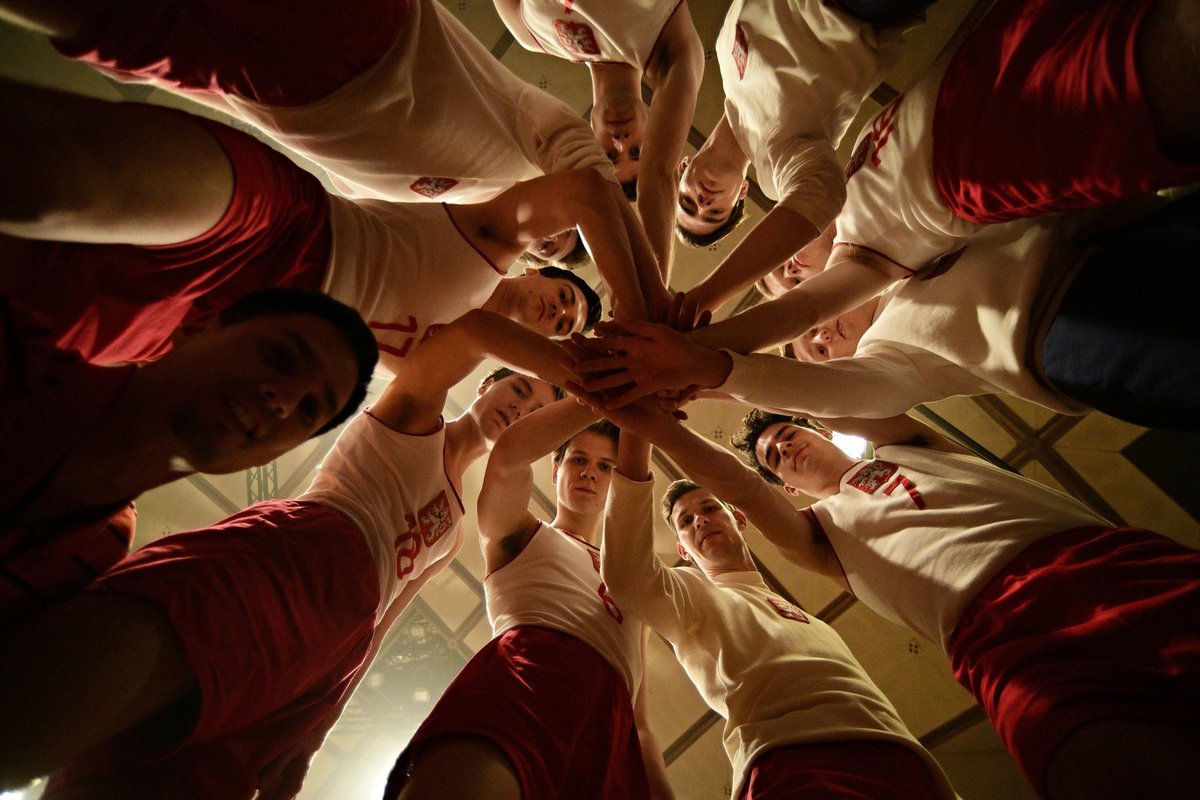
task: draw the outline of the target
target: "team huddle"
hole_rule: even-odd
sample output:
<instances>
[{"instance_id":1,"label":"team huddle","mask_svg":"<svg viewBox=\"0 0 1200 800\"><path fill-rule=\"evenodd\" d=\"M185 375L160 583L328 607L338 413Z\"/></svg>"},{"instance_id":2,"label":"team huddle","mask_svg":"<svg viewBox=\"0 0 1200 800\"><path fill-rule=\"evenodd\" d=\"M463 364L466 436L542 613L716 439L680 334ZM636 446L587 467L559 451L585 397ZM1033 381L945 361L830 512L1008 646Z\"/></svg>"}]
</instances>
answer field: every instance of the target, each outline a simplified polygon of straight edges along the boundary
<instances>
[{"instance_id":1,"label":"team huddle","mask_svg":"<svg viewBox=\"0 0 1200 800\"><path fill-rule=\"evenodd\" d=\"M1116 526L1075 499L987 462L905 414L917 403L1001 391L1065 414L1096 410L1154 429L1195 429L1200 418L1200 347L1184 286L1200 240L1200 59L1200 10L1188 0L996 0L968 34L864 126L846 164L835 151L933 0L733 0L714 43L700 41L686 0L494 0L517 44L588 68L594 98L588 119L511 73L438 1L0 0L4 20L44 35L60 53L122 83L147 83L217 110L240 127L164 106L101 100L0 79L0 679L0 791L45 775L48 800L290 798L396 620L472 538L463 513L475 505L491 640L469 661L395 760L384 798L676 798L649 720L646 650L651 630L663 637L704 700L721 718L734 800L798 798L954 799L953 785L833 629L770 588L742 536L751 523L781 555L939 646L1041 798L1192 798L1200 776L1200 554L1147 529ZM345 423L309 486L295 499L266 499L201 529L166 536L131 552L140 494L187 476L255 468ZM744 221L750 167L772 207L700 283L676 292L669 282L678 248L713 246ZM730 452L686 427L686 404L701 395L750 406ZM683 156L709 47L726 97L722 115L695 155ZM557 507L551 520L530 513L536 462L550 455ZM447 395L483 365L489 370L465 411L449 419ZM653 496L652 446L689 476ZM680 565L663 564L652 547L655 514L675 533ZM711 313L755 285L765 301L708 325ZM867 438L875 455L853 459L831 442L832 430ZM464 472L486 463L479 496L464 496ZM361 408L374 374L390 381L370 407ZM594 263L600 290L573 269Z\"/></svg>"}]
</instances>

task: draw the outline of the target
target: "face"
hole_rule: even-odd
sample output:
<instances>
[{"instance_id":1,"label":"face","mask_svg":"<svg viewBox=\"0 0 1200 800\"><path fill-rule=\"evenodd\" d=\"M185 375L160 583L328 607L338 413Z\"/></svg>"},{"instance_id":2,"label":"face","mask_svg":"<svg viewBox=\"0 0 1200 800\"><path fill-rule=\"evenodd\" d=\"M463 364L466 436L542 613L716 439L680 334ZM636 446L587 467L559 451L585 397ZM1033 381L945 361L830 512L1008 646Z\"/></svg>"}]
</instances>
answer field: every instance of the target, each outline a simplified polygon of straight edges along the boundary
<instances>
[{"instance_id":1,"label":"face","mask_svg":"<svg viewBox=\"0 0 1200 800\"><path fill-rule=\"evenodd\" d=\"M706 490L697 489L678 497L671 511L670 518L678 538L677 549L681 556L692 561L703 570L724 570L748 568L751 563L741 533L745 525L745 518L731 511Z\"/></svg>"},{"instance_id":2,"label":"face","mask_svg":"<svg viewBox=\"0 0 1200 800\"><path fill-rule=\"evenodd\" d=\"M533 331L549 337L564 337L574 332L581 332L587 318L587 302L579 293L574 284L567 279L543 276L537 269L525 269L524 275L508 279L515 282L516 306L511 318Z\"/></svg>"},{"instance_id":3,"label":"face","mask_svg":"<svg viewBox=\"0 0 1200 800\"><path fill-rule=\"evenodd\" d=\"M696 236L711 233L727 221L733 207L738 199L745 196L749 185L741 172L730 170L701 153L691 159L685 158L681 161L676 212L676 223Z\"/></svg>"},{"instance_id":4,"label":"face","mask_svg":"<svg viewBox=\"0 0 1200 800\"><path fill-rule=\"evenodd\" d=\"M791 488L816 496L820 488L839 481L841 476L853 461L828 439L815 431L785 422L780 422L767 427L759 437L755 446L756 458L760 464Z\"/></svg>"},{"instance_id":5,"label":"face","mask_svg":"<svg viewBox=\"0 0 1200 800\"><path fill-rule=\"evenodd\" d=\"M614 102L602 109L597 108L592 111L592 131L609 160L613 163L617 178L623 184L637 177L644 129L648 110L644 103L630 99L625 102Z\"/></svg>"},{"instance_id":6,"label":"face","mask_svg":"<svg viewBox=\"0 0 1200 800\"><path fill-rule=\"evenodd\" d=\"M554 466L552 474L556 488L558 505L579 513L600 514L603 510L616 458L616 447L611 438L592 431L584 431L576 436L569 442L559 463Z\"/></svg>"},{"instance_id":7,"label":"face","mask_svg":"<svg viewBox=\"0 0 1200 800\"><path fill-rule=\"evenodd\" d=\"M544 381L516 373L501 379L487 382L480 387L479 395L468 411L476 421L487 442L494 443L501 433L517 420L554 401L555 393L552 385Z\"/></svg>"},{"instance_id":8,"label":"face","mask_svg":"<svg viewBox=\"0 0 1200 800\"><path fill-rule=\"evenodd\" d=\"M260 317L201 332L182 342L163 362L166 389L174 400L169 411L170 428L181 445L183 456L197 471L215 473L231 472L266 463L310 437L340 411L348 400L357 379L357 365L350 344L332 323L310 315L294 314Z\"/></svg>"},{"instance_id":9,"label":"face","mask_svg":"<svg viewBox=\"0 0 1200 800\"><path fill-rule=\"evenodd\" d=\"M841 315L833 320L822 323L797 339L792 340L792 346L796 359L802 361L821 362L836 358L853 356L862 337L871 324L878 304L878 298L873 298L866 303Z\"/></svg>"},{"instance_id":10,"label":"face","mask_svg":"<svg viewBox=\"0 0 1200 800\"><path fill-rule=\"evenodd\" d=\"M834 229L831 224L824 232L795 254L787 261L764 276L763 281L772 297L777 297L796 287L802 282L823 271L831 253L834 233Z\"/></svg>"},{"instance_id":11,"label":"face","mask_svg":"<svg viewBox=\"0 0 1200 800\"><path fill-rule=\"evenodd\" d=\"M561 263L564 258L573 251L578 242L578 232L574 227L570 229L535 240L526 247L526 251L544 262Z\"/></svg>"}]
</instances>

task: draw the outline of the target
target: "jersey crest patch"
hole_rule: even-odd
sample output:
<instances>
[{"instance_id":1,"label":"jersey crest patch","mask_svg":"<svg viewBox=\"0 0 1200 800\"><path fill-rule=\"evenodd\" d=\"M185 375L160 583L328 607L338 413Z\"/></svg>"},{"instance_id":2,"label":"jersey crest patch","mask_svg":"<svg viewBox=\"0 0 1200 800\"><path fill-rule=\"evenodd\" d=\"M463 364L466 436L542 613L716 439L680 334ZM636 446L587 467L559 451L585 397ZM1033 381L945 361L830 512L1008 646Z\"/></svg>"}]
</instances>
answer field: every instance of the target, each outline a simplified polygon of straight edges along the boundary
<instances>
[{"instance_id":1,"label":"jersey crest patch","mask_svg":"<svg viewBox=\"0 0 1200 800\"><path fill-rule=\"evenodd\" d=\"M420 510L418 517L422 540L425 546L431 546L453 528L453 517L449 502L444 490Z\"/></svg>"},{"instance_id":2,"label":"jersey crest patch","mask_svg":"<svg viewBox=\"0 0 1200 800\"><path fill-rule=\"evenodd\" d=\"M735 35L732 56L739 75L739 80L744 78L745 71L748 59L748 46L746 37L742 27L739 23L735 28Z\"/></svg>"},{"instance_id":3,"label":"jersey crest patch","mask_svg":"<svg viewBox=\"0 0 1200 800\"><path fill-rule=\"evenodd\" d=\"M879 460L874 460L864 466L848 480L848 485L868 494L873 493L883 486L898 470L898 466L890 462Z\"/></svg>"},{"instance_id":4,"label":"jersey crest patch","mask_svg":"<svg viewBox=\"0 0 1200 800\"><path fill-rule=\"evenodd\" d=\"M809 623L810 621L807 615L798 607L780 598L775 597L771 597L767 599L782 617L804 623Z\"/></svg>"},{"instance_id":5,"label":"jersey crest patch","mask_svg":"<svg viewBox=\"0 0 1200 800\"><path fill-rule=\"evenodd\" d=\"M439 196L453 188L458 184L457 180L449 178L427 176L418 179L410 185L410 189L416 193L424 196L428 198L434 198Z\"/></svg>"},{"instance_id":6,"label":"jersey crest patch","mask_svg":"<svg viewBox=\"0 0 1200 800\"><path fill-rule=\"evenodd\" d=\"M877 114L863 134L845 168L845 176L847 181L870 161L872 167L879 168L882 163L879 154L887 143L895 126L895 122L904 95L900 95Z\"/></svg>"},{"instance_id":7,"label":"jersey crest patch","mask_svg":"<svg viewBox=\"0 0 1200 800\"><path fill-rule=\"evenodd\" d=\"M554 27L560 43L565 49L577 56L600 56L600 49L593 31L591 27L584 23L570 22L562 20L555 20Z\"/></svg>"}]
</instances>

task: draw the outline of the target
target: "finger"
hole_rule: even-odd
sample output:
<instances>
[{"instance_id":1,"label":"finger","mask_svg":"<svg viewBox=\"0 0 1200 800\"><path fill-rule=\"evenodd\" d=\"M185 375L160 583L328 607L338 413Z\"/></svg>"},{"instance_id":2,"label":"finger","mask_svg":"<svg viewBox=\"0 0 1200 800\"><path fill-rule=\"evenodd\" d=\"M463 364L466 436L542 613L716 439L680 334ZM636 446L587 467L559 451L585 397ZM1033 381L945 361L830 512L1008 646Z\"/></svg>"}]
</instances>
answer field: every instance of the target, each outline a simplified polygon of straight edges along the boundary
<instances>
[{"instance_id":1,"label":"finger","mask_svg":"<svg viewBox=\"0 0 1200 800\"><path fill-rule=\"evenodd\" d=\"M583 379L580 384L586 392L600 392L636 384L632 381L627 373L615 373L615 374L599 376L590 378L581 376Z\"/></svg>"},{"instance_id":2,"label":"finger","mask_svg":"<svg viewBox=\"0 0 1200 800\"><path fill-rule=\"evenodd\" d=\"M628 356L606 356L576 361L570 371L580 375L592 375L609 372L627 372L629 364Z\"/></svg>"},{"instance_id":3,"label":"finger","mask_svg":"<svg viewBox=\"0 0 1200 800\"><path fill-rule=\"evenodd\" d=\"M628 388L618 392L606 393L605 397L606 407L610 410L618 410L650 394L650 392L632 383Z\"/></svg>"}]
</instances>

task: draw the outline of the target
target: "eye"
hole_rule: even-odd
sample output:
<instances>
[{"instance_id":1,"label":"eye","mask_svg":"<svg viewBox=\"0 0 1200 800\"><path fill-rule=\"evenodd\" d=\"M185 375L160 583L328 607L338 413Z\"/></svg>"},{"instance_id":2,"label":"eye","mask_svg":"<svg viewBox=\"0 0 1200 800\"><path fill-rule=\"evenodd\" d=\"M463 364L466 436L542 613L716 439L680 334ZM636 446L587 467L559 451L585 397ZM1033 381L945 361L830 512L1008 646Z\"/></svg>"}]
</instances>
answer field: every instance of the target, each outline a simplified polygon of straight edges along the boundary
<instances>
[{"instance_id":1,"label":"eye","mask_svg":"<svg viewBox=\"0 0 1200 800\"><path fill-rule=\"evenodd\" d=\"M614 163L617 161L618 155L615 150L608 150L605 154L609 161Z\"/></svg>"},{"instance_id":2,"label":"eye","mask_svg":"<svg viewBox=\"0 0 1200 800\"><path fill-rule=\"evenodd\" d=\"M319 418L320 408L320 404L314 395L306 395L302 400L300 406L301 417L304 422L311 426L315 426Z\"/></svg>"},{"instance_id":3,"label":"eye","mask_svg":"<svg viewBox=\"0 0 1200 800\"><path fill-rule=\"evenodd\" d=\"M612 471L613 465L605 463L600 466L600 470L605 473L608 473Z\"/></svg>"},{"instance_id":4,"label":"eye","mask_svg":"<svg viewBox=\"0 0 1200 800\"><path fill-rule=\"evenodd\" d=\"M267 360L270 365L283 374L288 376L295 375L297 370L297 362L291 350L282 344L278 343L273 343L268 347L267 356Z\"/></svg>"},{"instance_id":5,"label":"eye","mask_svg":"<svg viewBox=\"0 0 1200 800\"><path fill-rule=\"evenodd\" d=\"M639 160L640 156L640 146L634 146L630 148L630 155L633 160Z\"/></svg>"},{"instance_id":6,"label":"eye","mask_svg":"<svg viewBox=\"0 0 1200 800\"><path fill-rule=\"evenodd\" d=\"M691 525L692 519L692 515L687 515L680 519L679 522L680 526L685 528Z\"/></svg>"},{"instance_id":7,"label":"eye","mask_svg":"<svg viewBox=\"0 0 1200 800\"><path fill-rule=\"evenodd\" d=\"M816 349L817 354L822 358L828 358L828 351L826 347L820 344Z\"/></svg>"}]
</instances>

